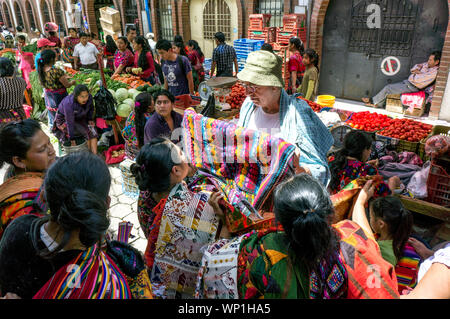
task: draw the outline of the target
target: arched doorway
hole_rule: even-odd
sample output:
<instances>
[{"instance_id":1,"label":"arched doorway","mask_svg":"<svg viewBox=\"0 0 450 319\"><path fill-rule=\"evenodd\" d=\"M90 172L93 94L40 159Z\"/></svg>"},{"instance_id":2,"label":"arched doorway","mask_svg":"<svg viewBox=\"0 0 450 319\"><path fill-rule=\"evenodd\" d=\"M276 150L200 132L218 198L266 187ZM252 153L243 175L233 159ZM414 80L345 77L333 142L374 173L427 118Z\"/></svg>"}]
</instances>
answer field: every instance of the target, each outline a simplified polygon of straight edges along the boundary
<instances>
[{"instance_id":1,"label":"arched doorway","mask_svg":"<svg viewBox=\"0 0 450 319\"><path fill-rule=\"evenodd\" d=\"M137 19L138 20L139 20L138 11L137 0L124 0L123 8L124 12L125 24L135 24Z\"/></svg>"},{"instance_id":2,"label":"arched doorway","mask_svg":"<svg viewBox=\"0 0 450 319\"><path fill-rule=\"evenodd\" d=\"M21 8L20 7L17 1L15 2L14 3L14 11L16 15L17 26L19 26L23 27L24 30L26 30L26 28L23 17Z\"/></svg>"},{"instance_id":3,"label":"arched doorway","mask_svg":"<svg viewBox=\"0 0 450 319\"><path fill-rule=\"evenodd\" d=\"M50 13L49 6L46 0L42 0L41 3L41 9L43 21L44 25L47 22L52 22L52 21Z\"/></svg>"},{"instance_id":4,"label":"arched doorway","mask_svg":"<svg viewBox=\"0 0 450 319\"><path fill-rule=\"evenodd\" d=\"M430 53L435 50L441 50L444 43L448 20L448 5L446 0L429 1L421 0L393 0L387 1L379 0L351 1L338 0L329 2L323 27L323 44L319 86L319 94L330 94L337 97L358 100L367 96L373 96L387 84L401 81L407 78L413 65L427 61ZM399 72L393 76L387 76L381 70L381 63L387 56L396 56L400 61L401 67ZM374 24L374 12L380 12L380 25ZM374 4L378 7L377 11L370 11Z\"/></svg>"},{"instance_id":5,"label":"arched doorway","mask_svg":"<svg viewBox=\"0 0 450 319\"><path fill-rule=\"evenodd\" d=\"M172 42L174 35L174 29L172 23L172 11L171 0L159 0L157 10L159 33L159 38L168 40Z\"/></svg>"},{"instance_id":6,"label":"arched doorway","mask_svg":"<svg viewBox=\"0 0 450 319\"><path fill-rule=\"evenodd\" d=\"M238 9L235 1L227 0L193 0L190 4L191 37L199 43L206 58L211 58L213 50L215 46L214 34L219 31L223 32L226 38L226 42L232 44L238 37Z\"/></svg>"},{"instance_id":7,"label":"arched doorway","mask_svg":"<svg viewBox=\"0 0 450 319\"><path fill-rule=\"evenodd\" d=\"M14 28L12 21L12 19L8 4L5 1L3 4L3 11L5 15L5 20L6 18L5 25L9 28Z\"/></svg>"},{"instance_id":8,"label":"arched doorway","mask_svg":"<svg viewBox=\"0 0 450 319\"><path fill-rule=\"evenodd\" d=\"M66 29L65 20L64 16L65 12L62 6L61 7L61 2L60 0L56 0L54 3L54 9L55 19L55 23L58 25L60 34L63 36L66 36Z\"/></svg>"},{"instance_id":9,"label":"arched doorway","mask_svg":"<svg viewBox=\"0 0 450 319\"><path fill-rule=\"evenodd\" d=\"M120 9L116 7L114 2L112 1L114 0L95 0L94 3L94 8L96 20L97 28L98 32L101 32L102 29L100 21L100 10L98 9L105 7L109 7L113 6L114 7L118 10L120 11ZM99 37L100 39L100 34Z\"/></svg>"},{"instance_id":10,"label":"arched doorway","mask_svg":"<svg viewBox=\"0 0 450 319\"><path fill-rule=\"evenodd\" d=\"M27 2L26 0L25 9L26 13L29 19L30 27L31 29L35 30L37 27L36 21L36 17L33 11L32 6L30 2L30 0L28 0Z\"/></svg>"}]
</instances>

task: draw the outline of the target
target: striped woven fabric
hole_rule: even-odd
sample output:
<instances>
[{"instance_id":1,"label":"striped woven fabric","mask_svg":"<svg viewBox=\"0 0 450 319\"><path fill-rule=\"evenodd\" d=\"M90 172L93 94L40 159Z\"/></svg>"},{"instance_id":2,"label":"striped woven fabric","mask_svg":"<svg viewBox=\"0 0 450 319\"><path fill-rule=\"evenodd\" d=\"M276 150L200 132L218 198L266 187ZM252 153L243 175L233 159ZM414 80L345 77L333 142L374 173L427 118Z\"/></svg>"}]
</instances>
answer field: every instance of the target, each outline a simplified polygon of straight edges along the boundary
<instances>
[{"instance_id":1,"label":"striped woven fabric","mask_svg":"<svg viewBox=\"0 0 450 319\"><path fill-rule=\"evenodd\" d=\"M191 164L197 167L202 168L227 180L231 180L238 188L251 205L257 210L261 208L275 186L288 175L292 164L295 146L281 139L273 137L266 133L239 127L232 123L205 117L197 113L192 109L187 109L184 114L182 125L184 133L184 150ZM228 199L231 204L235 204L232 200L240 200L242 196L237 196Z\"/></svg>"},{"instance_id":2,"label":"striped woven fabric","mask_svg":"<svg viewBox=\"0 0 450 319\"><path fill-rule=\"evenodd\" d=\"M397 276L398 286L398 290L401 295L402 291L408 287L413 289L417 283L417 278L420 260L420 256L416 252L410 244L406 243L403 251L403 255L397 263L395 270Z\"/></svg>"}]
</instances>

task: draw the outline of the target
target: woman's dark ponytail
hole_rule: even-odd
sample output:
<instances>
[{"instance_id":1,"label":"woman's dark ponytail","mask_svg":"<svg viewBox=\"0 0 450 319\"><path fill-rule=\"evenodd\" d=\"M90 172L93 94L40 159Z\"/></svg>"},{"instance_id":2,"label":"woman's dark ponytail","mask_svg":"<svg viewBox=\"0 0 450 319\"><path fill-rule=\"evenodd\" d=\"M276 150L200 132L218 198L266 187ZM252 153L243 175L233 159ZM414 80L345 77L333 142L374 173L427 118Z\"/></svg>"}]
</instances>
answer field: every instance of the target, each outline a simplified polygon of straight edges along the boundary
<instances>
[{"instance_id":1,"label":"woman's dark ponytail","mask_svg":"<svg viewBox=\"0 0 450 319\"><path fill-rule=\"evenodd\" d=\"M40 82L42 86L45 86L45 75L44 66L47 65L54 64L56 58L56 54L53 50L49 49L48 49L41 52L41 56L38 60L38 73Z\"/></svg>"},{"instance_id":2,"label":"woman's dark ponytail","mask_svg":"<svg viewBox=\"0 0 450 319\"><path fill-rule=\"evenodd\" d=\"M107 165L98 157L90 153L82 152L69 155L59 159L48 171L44 183L44 195L50 210L50 215L34 225L32 233L32 242L39 255L45 258L53 256L59 252L67 245L73 232L79 230L79 240L85 247L89 247L100 241L106 233L109 226L107 199L111 182L111 178ZM47 249L40 249L39 240L40 236L39 232L40 226L48 220L58 224L63 235L58 247L51 251Z\"/></svg>"},{"instance_id":3,"label":"woman's dark ponytail","mask_svg":"<svg viewBox=\"0 0 450 319\"><path fill-rule=\"evenodd\" d=\"M137 36L134 41L142 47L142 50L139 56L138 61L138 67L142 68L143 71L148 69L149 68L149 64L147 58L147 53L150 52L151 52L151 50L146 39L144 37L140 36Z\"/></svg>"},{"instance_id":4,"label":"woman's dark ponytail","mask_svg":"<svg viewBox=\"0 0 450 319\"><path fill-rule=\"evenodd\" d=\"M337 238L335 233L330 224L334 211L333 206L326 190L313 178L306 174L300 174L280 184L276 189L274 195L274 209L276 218L282 225L284 230L288 237L296 256L312 270L317 266L320 260L326 256L335 254L337 250Z\"/></svg>"},{"instance_id":5,"label":"woman's dark ponytail","mask_svg":"<svg viewBox=\"0 0 450 319\"><path fill-rule=\"evenodd\" d=\"M144 92L136 96L135 102L135 119L136 135L138 143L139 148L142 148L144 144L144 130L146 122L146 118L145 115L148 111L149 107L153 104L153 98L150 92Z\"/></svg>"},{"instance_id":6,"label":"woman's dark ponytail","mask_svg":"<svg viewBox=\"0 0 450 319\"><path fill-rule=\"evenodd\" d=\"M398 261L403 255L404 246L411 234L413 225L413 217L410 211L405 208L399 198L392 196L388 196L374 199L371 203L372 210L376 218L380 218L387 224L389 235L392 236L394 253Z\"/></svg>"}]
</instances>

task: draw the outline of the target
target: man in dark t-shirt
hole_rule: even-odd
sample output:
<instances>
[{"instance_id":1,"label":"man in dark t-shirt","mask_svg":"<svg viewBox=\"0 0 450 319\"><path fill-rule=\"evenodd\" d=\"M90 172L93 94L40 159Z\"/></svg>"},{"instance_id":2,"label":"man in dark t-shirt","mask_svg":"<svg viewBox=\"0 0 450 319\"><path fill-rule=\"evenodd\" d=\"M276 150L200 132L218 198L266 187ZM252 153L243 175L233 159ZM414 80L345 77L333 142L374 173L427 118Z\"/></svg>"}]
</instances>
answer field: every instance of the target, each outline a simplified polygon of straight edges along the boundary
<instances>
[{"instance_id":1,"label":"man in dark t-shirt","mask_svg":"<svg viewBox=\"0 0 450 319\"><path fill-rule=\"evenodd\" d=\"M161 58L161 67L164 74L164 88L175 96L187 94L194 94L194 85L191 65L189 60L186 56L177 55L172 49L172 44L166 40L159 40L156 45L156 49Z\"/></svg>"}]
</instances>

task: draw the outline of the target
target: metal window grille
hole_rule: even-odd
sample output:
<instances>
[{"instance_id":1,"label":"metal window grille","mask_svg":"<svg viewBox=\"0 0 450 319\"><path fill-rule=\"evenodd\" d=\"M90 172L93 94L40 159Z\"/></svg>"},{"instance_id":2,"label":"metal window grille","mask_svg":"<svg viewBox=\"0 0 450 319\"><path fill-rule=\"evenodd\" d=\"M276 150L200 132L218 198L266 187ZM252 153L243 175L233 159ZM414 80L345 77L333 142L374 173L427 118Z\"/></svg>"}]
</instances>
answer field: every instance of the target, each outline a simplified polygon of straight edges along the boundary
<instances>
[{"instance_id":1,"label":"metal window grille","mask_svg":"<svg viewBox=\"0 0 450 319\"><path fill-rule=\"evenodd\" d=\"M16 1L14 4L14 10L16 14L18 25L24 27L24 23L21 11Z\"/></svg>"},{"instance_id":2,"label":"metal window grille","mask_svg":"<svg viewBox=\"0 0 450 319\"><path fill-rule=\"evenodd\" d=\"M419 13L419 6L412 1L398 0L385 1L381 0L372 0L360 1L353 0L350 35L348 47L350 52L356 52L372 54L377 54L401 56L410 56L416 27L417 17ZM366 9L369 4L375 4L380 5L382 14L381 23L381 29L374 28L369 29L367 23L368 18L371 13L367 13Z\"/></svg>"},{"instance_id":3,"label":"metal window grille","mask_svg":"<svg viewBox=\"0 0 450 319\"><path fill-rule=\"evenodd\" d=\"M228 6L224 0L209 0L205 7L203 11L203 26L204 38L210 40L214 39L214 34L219 31L224 33L226 41L230 41L231 37L231 17L230 10Z\"/></svg>"},{"instance_id":4,"label":"metal window grille","mask_svg":"<svg viewBox=\"0 0 450 319\"><path fill-rule=\"evenodd\" d=\"M138 13L137 4L136 0L127 0L125 6L125 23L128 24L135 24L136 19L138 19Z\"/></svg>"},{"instance_id":5,"label":"metal window grille","mask_svg":"<svg viewBox=\"0 0 450 319\"><path fill-rule=\"evenodd\" d=\"M42 7L43 11L42 9L43 14L44 24L47 22L51 22L52 21L50 17L49 9L46 1L43 1Z\"/></svg>"},{"instance_id":6,"label":"metal window grille","mask_svg":"<svg viewBox=\"0 0 450 319\"><path fill-rule=\"evenodd\" d=\"M256 12L260 14L271 14L270 25L270 27L283 27L284 4L284 0L261 0L257 2L257 4L255 12Z\"/></svg>"},{"instance_id":7,"label":"metal window grille","mask_svg":"<svg viewBox=\"0 0 450 319\"><path fill-rule=\"evenodd\" d=\"M158 11L159 29L161 37L159 38L171 41L172 41L174 36L173 32L172 19L172 10L171 1L169 0L160 0L159 3Z\"/></svg>"},{"instance_id":8,"label":"metal window grille","mask_svg":"<svg viewBox=\"0 0 450 319\"><path fill-rule=\"evenodd\" d=\"M34 29L36 28L35 17L33 13L32 8L29 0L28 2L27 0L26 5L26 10L27 14L30 18L30 26L33 30Z\"/></svg>"}]
</instances>

